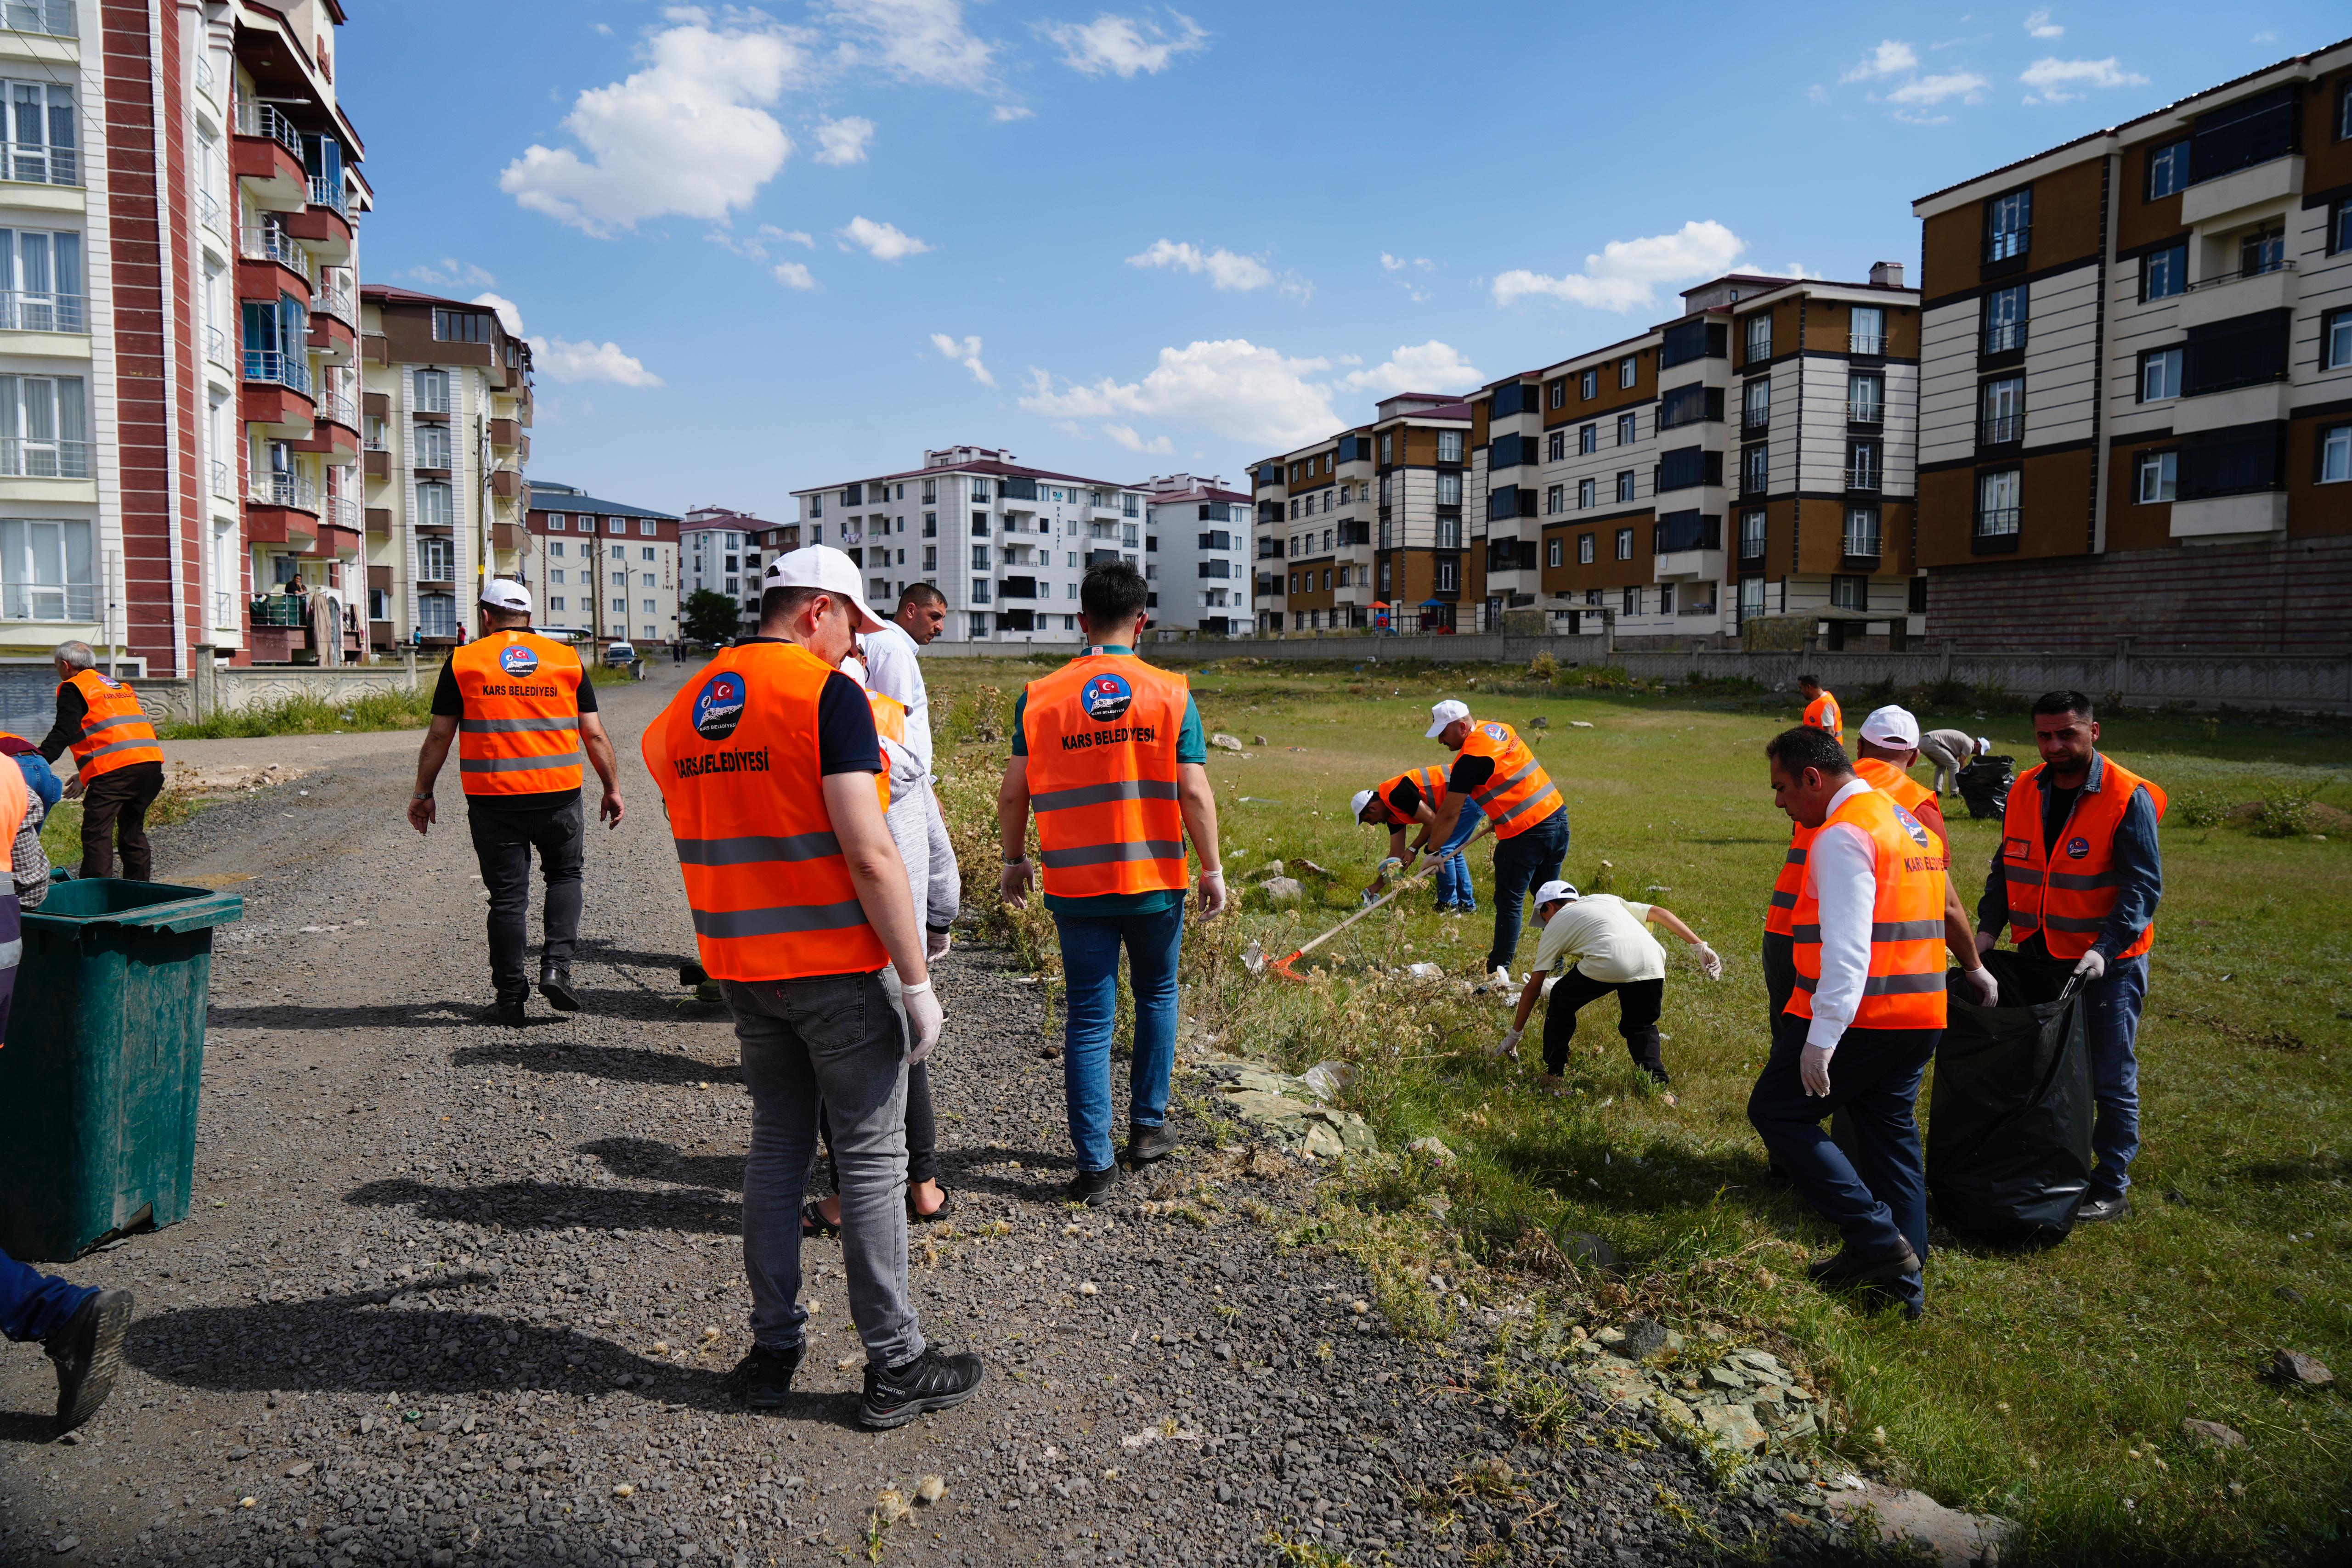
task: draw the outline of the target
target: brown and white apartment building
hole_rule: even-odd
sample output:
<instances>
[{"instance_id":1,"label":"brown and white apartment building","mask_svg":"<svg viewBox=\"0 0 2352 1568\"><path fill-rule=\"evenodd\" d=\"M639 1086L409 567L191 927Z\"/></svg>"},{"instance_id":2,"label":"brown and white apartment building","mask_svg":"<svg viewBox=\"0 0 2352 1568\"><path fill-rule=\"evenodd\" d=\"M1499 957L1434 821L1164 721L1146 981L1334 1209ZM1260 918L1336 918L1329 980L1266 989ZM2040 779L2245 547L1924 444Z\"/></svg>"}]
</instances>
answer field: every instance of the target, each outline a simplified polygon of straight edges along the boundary
<instances>
[{"instance_id":1,"label":"brown and white apartment building","mask_svg":"<svg viewBox=\"0 0 2352 1568\"><path fill-rule=\"evenodd\" d=\"M43 689L47 649L67 637L89 641L132 674L186 675L198 657L237 661L346 656L358 648L359 531L356 504L356 217L370 205L359 136L337 102L333 37L343 16L334 0L151 5L122 0L16 0L0 7L0 687ZM303 628L274 624L287 607L256 601L296 576L324 600Z\"/></svg>"},{"instance_id":2,"label":"brown and white apartment building","mask_svg":"<svg viewBox=\"0 0 2352 1568\"><path fill-rule=\"evenodd\" d=\"M2352 44L2351 40L2294 58L1918 200L1924 232L1919 559L1930 575L1928 632L1968 647L2104 648L2130 636L2145 650L2284 651L2352 648Z\"/></svg>"},{"instance_id":3,"label":"brown and white apartment building","mask_svg":"<svg viewBox=\"0 0 2352 1568\"><path fill-rule=\"evenodd\" d=\"M592 497L577 486L531 481L519 576L534 597L537 628L550 635L591 640L602 646L625 642L644 650L674 643L680 636L680 520L677 516L635 505Z\"/></svg>"}]
</instances>

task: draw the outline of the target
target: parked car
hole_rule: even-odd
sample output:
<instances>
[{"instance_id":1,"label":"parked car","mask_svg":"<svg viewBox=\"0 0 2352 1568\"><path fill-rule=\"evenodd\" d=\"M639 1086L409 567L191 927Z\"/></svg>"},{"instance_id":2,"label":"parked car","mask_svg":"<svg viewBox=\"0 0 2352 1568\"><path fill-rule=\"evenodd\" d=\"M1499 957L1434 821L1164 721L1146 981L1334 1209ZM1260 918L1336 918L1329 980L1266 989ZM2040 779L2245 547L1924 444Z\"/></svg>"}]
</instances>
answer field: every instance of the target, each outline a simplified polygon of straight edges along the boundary
<instances>
[{"instance_id":1,"label":"parked car","mask_svg":"<svg viewBox=\"0 0 2352 1568\"><path fill-rule=\"evenodd\" d=\"M614 642L606 647L603 662L609 667L627 667L638 662L638 653L631 643L625 642Z\"/></svg>"}]
</instances>

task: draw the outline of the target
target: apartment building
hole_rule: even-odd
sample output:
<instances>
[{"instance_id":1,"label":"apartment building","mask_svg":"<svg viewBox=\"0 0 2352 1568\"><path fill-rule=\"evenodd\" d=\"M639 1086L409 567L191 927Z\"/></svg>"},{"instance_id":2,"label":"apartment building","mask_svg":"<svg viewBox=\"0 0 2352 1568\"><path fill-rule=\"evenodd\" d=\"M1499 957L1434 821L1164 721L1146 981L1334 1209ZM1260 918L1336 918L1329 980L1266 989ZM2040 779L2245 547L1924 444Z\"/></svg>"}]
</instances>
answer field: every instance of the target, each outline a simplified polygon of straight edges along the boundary
<instances>
[{"instance_id":1,"label":"apartment building","mask_svg":"<svg viewBox=\"0 0 2352 1568\"><path fill-rule=\"evenodd\" d=\"M1788 641L1902 648L1925 629L1913 549L1920 299L1895 263L1878 263L1864 284L1732 274L1684 291L1682 314L1639 335L1490 385L1472 396L1466 485L1478 629L1582 630L1605 612L1622 645L1657 647L1722 643L1781 621Z\"/></svg>"},{"instance_id":2,"label":"apartment building","mask_svg":"<svg viewBox=\"0 0 2352 1568\"><path fill-rule=\"evenodd\" d=\"M2101 650L2127 636L2146 651L2303 651L2352 648L2352 39L2291 59L1918 200L1924 233L1919 559L1929 575L1927 633L1968 646Z\"/></svg>"},{"instance_id":3,"label":"apartment building","mask_svg":"<svg viewBox=\"0 0 2352 1568\"><path fill-rule=\"evenodd\" d=\"M341 658L354 650L360 532L348 480L358 445L352 404L357 218L370 205L359 137L335 99L333 33L343 18L333 0L150 8L83 0L15 0L0 7L0 708L47 707L47 649L67 637L87 640L131 674L187 675L197 659ZM298 575L314 594L294 628L282 593L256 612L256 599Z\"/></svg>"},{"instance_id":4,"label":"apartment building","mask_svg":"<svg viewBox=\"0 0 2352 1568\"><path fill-rule=\"evenodd\" d=\"M679 517L646 507L593 497L578 486L533 480L528 486L520 571L513 573L532 592L538 630L551 637L570 637L604 646L625 641L646 650L676 642L680 634L681 535Z\"/></svg>"},{"instance_id":5,"label":"apartment building","mask_svg":"<svg viewBox=\"0 0 2352 1568\"><path fill-rule=\"evenodd\" d=\"M680 555L678 605L682 613L685 600L698 591L718 591L740 601L740 626L747 632L757 625L764 559L780 551L799 548L800 526L773 524L750 514L720 507L689 508L679 524Z\"/></svg>"},{"instance_id":6,"label":"apartment building","mask_svg":"<svg viewBox=\"0 0 2352 1568\"><path fill-rule=\"evenodd\" d=\"M1008 450L960 446L925 452L920 468L875 478L794 491L808 544L835 544L862 565L870 599L891 601L908 581L932 581L946 598L950 614L942 636L950 641L1017 644L1078 642L1078 589L1086 568L1103 559L1121 559L1138 566L1154 584L1150 604L1158 614L1160 565L1146 549L1147 491L1141 487L1022 466Z\"/></svg>"},{"instance_id":7,"label":"apartment building","mask_svg":"<svg viewBox=\"0 0 2352 1568\"><path fill-rule=\"evenodd\" d=\"M1466 400L1453 395L1407 392L1379 402L1371 423L1254 465L1254 594L1257 631L1266 632L1383 629L1454 631L1463 605L1475 606L1481 582L1465 542L1465 492L1473 419Z\"/></svg>"},{"instance_id":8,"label":"apartment building","mask_svg":"<svg viewBox=\"0 0 2352 1568\"><path fill-rule=\"evenodd\" d=\"M1155 632L1195 632L1221 637L1251 630L1252 503L1249 495L1223 487L1222 477L1178 474L1150 478L1139 487L1146 493L1145 556L1164 578L1153 618Z\"/></svg>"},{"instance_id":9,"label":"apartment building","mask_svg":"<svg viewBox=\"0 0 2352 1568\"><path fill-rule=\"evenodd\" d=\"M371 643L385 650L404 641L428 647L455 645L482 631L478 607L482 588L490 577L525 579L525 469L532 413L530 349L508 332L492 308L403 288L369 285L361 289L363 476Z\"/></svg>"}]
</instances>

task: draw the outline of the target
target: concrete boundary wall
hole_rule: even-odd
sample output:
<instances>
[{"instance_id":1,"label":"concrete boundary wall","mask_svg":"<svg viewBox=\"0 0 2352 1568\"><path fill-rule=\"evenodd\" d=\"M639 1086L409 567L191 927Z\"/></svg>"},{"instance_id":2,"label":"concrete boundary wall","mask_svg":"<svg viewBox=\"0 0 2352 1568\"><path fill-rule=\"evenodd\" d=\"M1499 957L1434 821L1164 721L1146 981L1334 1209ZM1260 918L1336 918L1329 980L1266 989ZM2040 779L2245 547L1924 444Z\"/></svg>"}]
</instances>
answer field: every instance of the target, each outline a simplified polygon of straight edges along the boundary
<instances>
[{"instance_id":1,"label":"concrete boundary wall","mask_svg":"<svg viewBox=\"0 0 2352 1568\"><path fill-rule=\"evenodd\" d=\"M413 650L399 663L321 668L310 666L217 667L200 662L194 678L133 678L131 683L146 712L158 720L193 722L213 715L270 706L293 698L310 697L328 702L346 701L375 693L418 690L420 676Z\"/></svg>"}]
</instances>

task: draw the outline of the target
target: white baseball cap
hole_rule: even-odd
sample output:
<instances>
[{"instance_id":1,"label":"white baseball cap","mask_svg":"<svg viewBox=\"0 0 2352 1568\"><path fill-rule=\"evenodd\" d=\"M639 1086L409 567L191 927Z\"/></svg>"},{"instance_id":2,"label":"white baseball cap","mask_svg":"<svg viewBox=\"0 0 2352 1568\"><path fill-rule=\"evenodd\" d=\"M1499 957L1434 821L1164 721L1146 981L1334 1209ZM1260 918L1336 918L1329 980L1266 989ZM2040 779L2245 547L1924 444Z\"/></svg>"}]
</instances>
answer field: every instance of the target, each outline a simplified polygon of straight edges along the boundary
<instances>
[{"instance_id":1,"label":"white baseball cap","mask_svg":"<svg viewBox=\"0 0 2352 1568\"><path fill-rule=\"evenodd\" d=\"M1573 884L1562 880L1554 880L1546 883L1538 889L1534 902L1538 908L1555 902L1577 902L1580 895Z\"/></svg>"},{"instance_id":2,"label":"white baseball cap","mask_svg":"<svg viewBox=\"0 0 2352 1568\"><path fill-rule=\"evenodd\" d=\"M1978 737L1975 743L1978 754L1990 753L1991 747L1989 737Z\"/></svg>"},{"instance_id":3,"label":"white baseball cap","mask_svg":"<svg viewBox=\"0 0 2352 1568\"><path fill-rule=\"evenodd\" d=\"M1432 707L1433 722L1423 738L1437 738L1446 727L1455 722L1468 719L1472 716L1466 703L1454 699L1444 699Z\"/></svg>"},{"instance_id":4,"label":"white baseball cap","mask_svg":"<svg viewBox=\"0 0 2352 1568\"><path fill-rule=\"evenodd\" d=\"M1916 749L1920 742L1920 730L1916 717L1905 708L1895 706L1882 706L1870 713L1862 725L1859 737L1874 744L1906 747Z\"/></svg>"},{"instance_id":5,"label":"white baseball cap","mask_svg":"<svg viewBox=\"0 0 2352 1568\"><path fill-rule=\"evenodd\" d=\"M862 632L879 631L885 623L862 600L858 570L843 550L822 545L812 545L778 555L768 565L762 577L763 589L790 588L814 589L847 601L856 612L853 630Z\"/></svg>"},{"instance_id":6,"label":"white baseball cap","mask_svg":"<svg viewBox=\"0 0 2352 1568\"><path fill-rule=\"evenodd\" d=\"M528 590L520 583L509 579L491 578L486 585L478 601L484 606L504 612L530 614L533 607Z\"/></svg>"},{"instance_id":7,"label":"white baseball cap","mask_svg":"<svg viewBox=\"0 0 2352 1568\"><path fill-rule=\"evenodd\" d=\"M1351 815L1360 821L1366 807L1374 799L1374 791L1370 789L1364 789L1356 792L1351 799Z\"/></svg>"}]
</instances>

